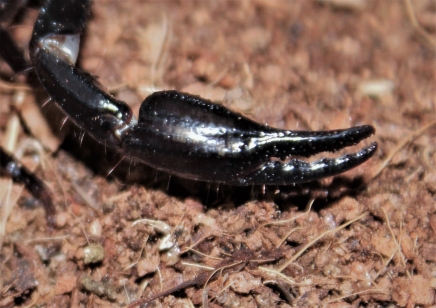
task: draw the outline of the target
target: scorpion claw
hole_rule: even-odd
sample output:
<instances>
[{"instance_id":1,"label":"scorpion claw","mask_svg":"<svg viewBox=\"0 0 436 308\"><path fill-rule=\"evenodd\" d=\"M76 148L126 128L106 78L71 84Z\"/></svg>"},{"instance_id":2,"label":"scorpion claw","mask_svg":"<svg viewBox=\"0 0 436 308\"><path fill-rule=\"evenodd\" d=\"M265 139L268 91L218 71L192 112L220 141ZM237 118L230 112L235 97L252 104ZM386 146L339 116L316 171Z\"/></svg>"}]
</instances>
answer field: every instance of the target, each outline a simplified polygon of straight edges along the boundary
<instances>
[{"instance_id":1,"label":"scorpion claw","mask_svg":"<svg viewBox=\"0 0 436 308\"><path fill-rule=\"evenodd\" d=\"M325 158L310 163L297 159L293 159L288 162L283 163L279 161L270 161L262 165L260 169L246 177L241 184L249 183L264 184L286 185L290 183L300 183L314 181L323 178L339 174L351 169L359 165L374 155L377 148L377 143L373 143L356 153L344 155L338 158L331 159Z\"/></svg>"},{"instance_id":2,"label":"scorpion claw","mask_svg":"<svg viewBox=\"0 0 436 308\"><path fill-rule=\"evenodd\" d=\"M287 184L310 181L344 172L366 161L376 151L376 143L356 153L333 159L323 159L309 164L297 158L308 157L321 152L334 152L348 146L355 145L375 132L373 126L361 126L341 130L314 132L281 130L257 123L223 106L190 94L173 91L156 92L146 98L140 109L137 121L128 105L106 93L94 77L79 70L75 65L81 33L85 27L90 5L90 0L68 0L62 1L48 0L39 17L32 37L30 52L33 65L43 87L74 123L102 144L118 149L127 156L135 158L157 169L189 179L238 185L263 184ZM272 159L288 160L288 162L273 161Z\"/></svg>"},{"instance_id":3,"label":"scorpion claw","mask_svg":"<svg viewBox=\"0 0 436 308\"><path fill-rule=\"evenodd\" d=\"M344 172L363 163L375 153L378 144L373 143L358 152L332 159L324 158L314 162L306 162L300 159L324 152L334 152L346 147L355 145L376 132L372 126L367 125L338 130L316 132L281 130L257 123L223 106L190 94L173 91L156 92L146 98L141 106L138 119L135 118L129 106L106 92L96 78L76 67L80 44L80 37L86 26L86 22L90 14L91 0L46 0L36 21L29 47L31 63L44 89L69 118L74 123L98 142L118 150L128 157L136 159L155 168L184 178L235 185L265 184L270 185L285 185L312 181ZM30 192L44 203L49 227L54 227L55 209L50 191L40 179L16 161L14 157L0 148L0 173L10 176L14 181L23 183ZM0 57L5 59L16 73L29 67L22 52L4 27L0 24L0 41L6 46L0 49ZM0 6L0 22L6 16L12 16L24 0L6 1L6 6Z\"/></svg>"},{"instance_id":4,"label":"scorpion claw","mask_svg":"<svg viewBox=\"0 0 436 308\"><path fill-rule=\"evenodd\" d=\"M368 125L339 130L314 132L308 131L293 131L276 129L255 122L222 106L196 96L175 91L160 91L148 96L140 108L138 123L124 133L122 147L126 153L160 170L186 178L205 181L226 183L232 185L271 184L289 184L316 180L346 171L362 163L372 156L376 149L375 143L359 152L334 159L325 159L312 163L308 163L293 157L309 157L315 154L328 151L335 152L345 147L355 145L375 132L374 128ZM290 160L286 163L270 159Z\"/></svg>"},{"instance_id":5,"label":"scorpion claw","mask_svg":"<svg viewBox=\"0 0 436 308\"><path fill-rule=\"evenodd\" d=\"M358 144L361 141L376 133L374 127L369 125L364 125L338 130L313 132L311 131L288 131L285 136L289 138L289 142L284 142L284 147L283 151L288 155L296 155L304 157L309 157L316 154L324 152L335 152L344 148ZM285 137L282 141L286 141ZM290 145L292 142L292 148ZM277 148L280 145L276 145Z\"/></svg>"}]
</instances>

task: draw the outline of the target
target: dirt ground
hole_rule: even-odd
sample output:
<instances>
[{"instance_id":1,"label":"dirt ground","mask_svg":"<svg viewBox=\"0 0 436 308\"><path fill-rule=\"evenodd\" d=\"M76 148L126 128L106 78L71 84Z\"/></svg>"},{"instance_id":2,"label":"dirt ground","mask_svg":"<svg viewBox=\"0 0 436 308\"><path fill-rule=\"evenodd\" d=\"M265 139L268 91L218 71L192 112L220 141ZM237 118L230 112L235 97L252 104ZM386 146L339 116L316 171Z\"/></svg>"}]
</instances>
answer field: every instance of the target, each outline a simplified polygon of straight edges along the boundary
<instances>
[{"instance_id":1,"label":"dirt ground","mask_svg":"<svg viewBox=\"0 0 436 308\"><path fill-rule=\"evenodd\" d=\"M326 130L369 124L377 128L376 136L344 152L354 152L369 142L377 141L380 147L374 157L360 167L339 176L314 183L284 187L232 187L177 179L122 158L121 153L110 153L64 119L53 103L44 104L47 97L40 88L25 87L26 76L18 76L11 83L7 66L1 63L2 79L0 86L0 141L12 151L25 147L24 162L51 188L57 210L56 229L48 231L43 207L27 192L3 178L1 184L0 307L171 307L428 307L436 305L436 3L430 0L402 1L335 0L313 1L190 1L95 0L78 65L98 77L112 94L130 104L136 113L147 94L159 89L177 89L217 101L262 123L285 129ZM11 31L21 45L26 46L37 12L33 9L26 9ZM17 107L32 134L11 127L18 116L9 106L22 101Z\"/></svg>"}]
</instances>

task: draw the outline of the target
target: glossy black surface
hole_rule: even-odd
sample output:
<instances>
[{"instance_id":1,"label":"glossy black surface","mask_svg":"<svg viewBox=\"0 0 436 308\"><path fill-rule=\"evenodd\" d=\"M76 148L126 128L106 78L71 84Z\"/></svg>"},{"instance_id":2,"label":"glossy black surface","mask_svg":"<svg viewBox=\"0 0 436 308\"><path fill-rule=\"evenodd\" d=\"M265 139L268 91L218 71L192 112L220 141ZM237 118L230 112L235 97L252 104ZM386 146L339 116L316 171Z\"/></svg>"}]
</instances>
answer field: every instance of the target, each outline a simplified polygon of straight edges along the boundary
<instances>
[{"instance_id":1,"label":"glossy black surface","mask_svg":"<svg viewBox=\"0 0 436 308\"><path fill-rule=\"evenodd\" d=\"M63 0L48 0L40 10L39 15L34 27L33 33L33 37L30 44L32 49L35 48L34 44L38 42L38 40L57 34L61 35L82 34L86 26L86 23L89 17L90 11L91 1Z\"/></svg>"},{"instance_id":2,"label":"glossy black surface","mask_svg":"<svg viewBox=\"0 0 436 308\"><path fill-rule=\"evenodd\" d=\"M56 212L52 200L51 192L41 180L25 167L19 163L17 159L0 147L0 173L10 177L14 181L23 184L28 191L36 198L40 200L44 206L46 212L47 222L50 227L54 226Z\"/></svg>"},{"instance_id":3,"label":"glossy black surface","mask_svg":"<svg viewBox=\"0 0 436 308\"><path fill-rule=\"evenodd\" d=\"M366 161L376 152L377 144L373 143L358 152L337 158L326 158L310 163L301 159L322 152L334 152L357 143L375 133L374 128L368 125L339 130L317 132L280 130L257 123L220 105L193 95L172 91L156 92L146 98L141 106L138 121L134 118L128 105L112 97L92 75L82 71L75 66L74 51L79 49L79 36L86 27L91 1L87 0L48 0L41 10L33 32L30 48L32 64L41 84L48 94L73 122L100 143L118 149L124 156L138 160L155 168L184 178L235 185L250 185L254 184L283 185L312 181L344 172ZM47 39L53 40L55 46L47 43ZM18 176L17 181L26 181ZM35 180L33 185L39 185Z\"/></svg>"},{"instance_id":4,"label":"glossy black surface","mask_svg":"<svg viewBox=\"0 0 436 308\"><path fill-rule=\"evenodd\" d=\"M292 157L308 157L314 154L327 151L335 151L355 144L374 133L374 128L370 126L355 127L351 129L319 132L279 130L259 124L222 106L196 96L174 91L163 91L154 93L148 97L141 106L138 123L125 133L122 139L124 152L158 169L186 178L211 182L220 182L232 185L271 184L286 184L306 182L337 174L353 168L372 156L376 148L375 143L358 153L334 159L324 159L310 164ZM271 161L271 158L288 159L285 161Z\"/></svg>"},{"instance_id":5,"label":"glossy black surface","mask_svg":"<svg viewBox=\"0 0 436 308\"><path fill-rule=\"evenodd\" d=\"M23 184L30 193L43 204L46 214L47 223L50 229L54 227L56 210L52 200L51 192L44 182L19 162L12 154L8 153L0 146L0 174L10 177L15 182ZM13 71L18 74L21 73L30 66L24 56L24 52L16 44L9 33L0 24L0 43L1 41L0 54L1 58L6 61ZM12 20L15 14L21 6L25 4L26 0L0 0L0 22Z\"/></svg>"},{"instance_id":6,"label":"glossy black surface","mask_svg":"<svg viewBox=\"0 0 436 308\"><path fill-rule=\"evenodd\" d=\"M39 50L32 58L35 70L45 90L50 96L62 109L74 123L99 142L104 142L107 147L115 147L120 144L120 140L114 134L115 130L131 121L132 115L131 109L122 101L117 100L107 93L100 89L100 85L93 76L83 72L68 63L59 60L45 50Z\"/></svg>"},{"instance_id":7,"label":"glossy black surface","mask_svg":"<svg viewBox=\"0 0 436 308\"><path fill-rule=\"evenodd\" d=\"M81 33L85 27L89 13L90 1L85 0L60 2L49 0L43 8L36 24L31 46L31 57L41 83L47 92L64 111L73 122L99 142L111 147L118 147L121 153L127 157L132 157L157 169L185 178L210 182L219 182L232 185L273 184L280 184L284 185L311 181L330 176L346 171L364 162L373 155L378 145L374 143L358 152L333 159L323 159L310 163L303 161L300 157L308 157L321 152L333 152L355 144L374 133L373 126L363 126L342 130L317 132L280 130L259 124L222 106L196 96L175 91L165 91L154 93L145 99L141 107L138 121L133 118L129 107L124 103L115 99L105 92L95 78L77 69L73 64L63 60L63 56L44 45L43 40L49 36L66 36ZM65 17L65 11L70 11L69 15Z\"/></svg>"}]
</instances>

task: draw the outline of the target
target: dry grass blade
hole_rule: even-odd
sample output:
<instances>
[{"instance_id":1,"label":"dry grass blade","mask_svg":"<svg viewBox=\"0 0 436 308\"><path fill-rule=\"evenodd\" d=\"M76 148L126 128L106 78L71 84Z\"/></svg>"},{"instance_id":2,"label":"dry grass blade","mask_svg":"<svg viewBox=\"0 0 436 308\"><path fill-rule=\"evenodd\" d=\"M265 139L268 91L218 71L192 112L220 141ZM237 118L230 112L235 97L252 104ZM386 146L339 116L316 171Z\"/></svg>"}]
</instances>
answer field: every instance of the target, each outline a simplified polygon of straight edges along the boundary
<instances>
[{"instance_id":1,"label":"dry grass blade","mask_svg":"<svg viewBox=\"0 0 436 308\"><path fill-rule=\"evenodd\" d=\"M98 212L100 210L100 206L98 204L90 194L87 193L84 189L74 182L71 183L74 190L79 194L82 199L89 207Z\"/></svg>"},{"instance_id":2,"label":"dry grass blade","mask_svg":"<svg viewBox=\"0 0 436 308\"><path fill-rule=\"evenodd\" d=\"M390 153L385 160L381 163L379 167L373 174L371 178L373 179L377 177L389 163L395 155L398 152L408 144L412 139L417 137L434 125L436 125L436 120L434 120L429 123L428 123L410 134L399 143Z\"/></svg>"},{"instance_id":3,"label":"dry grass blade","mask_svg":"<svg viewBox=\"0 0 436 308\"><path fill-rule=\"evenodd\" d=\"M416 17L411 0L404 0L406 8L406 12L409 19L414 29L418 36L421 40L425 44L434 52L436 53L436 39L429 34L419 23Z\"/></svg>"},{"instance_id":4,"label":"dry grass blade","mask_svg":"<svg viewBox=\"0 0 436 308\"><path fill-rule=\"evenodd\" d=\"M371 293L388 294L389 294L389 290L379 289L369 289L362 291L338 297L324 302L322 303L329 303L336 302L345 298L361 294Z\"/></svg>"},{"instance_id":5,"label":"dry grass blade","mask_svg":"<svg viewBox=\"0 0 436 308\"><path fill-rule=\"evenodd\" d=\"M32 88L26 85L20 84L11 83L0 80L0 92L3 93L13 93L16 91L31 91L32 89Z\"/></svg>"},{"instance_id":6,"label":"dry grass blade","mask_svg":"<svg viewBox=\"0 0 436 308\"><path fill-rule=\"evenodd\" d=\"M15 205L23 190L23 185L18 193L11 202L12 181L11 179L1 180L0 199L0 208L1 212L0 229L0 249L1 249L6 231L6 223L8 219L14 205ZM20 129L20 121L18 116L14 112L8 119L5 135L5 139L2 145L8 152L13 153L15 152L17 146L17 142ZM18 94L14 96L14 105L21 105L23 102L25 96Z\"/></svg>"},{"instance_id":7,"label":"dry grass blade","mask_svg":"<svg viewBox=\"0 0 436 308\"><path fill-rule=\"evenodd\" d=\"M279 268L278 271L281 272L293 262L300 256L310 247L313 245L320 239L331 233L335 233L338 231L343 229L349 225L359 220L368 214L366 213L363 214L348 222L332 230L325 231L307 244L299 251L294 255Z\"/></svg>"}]
</instances>

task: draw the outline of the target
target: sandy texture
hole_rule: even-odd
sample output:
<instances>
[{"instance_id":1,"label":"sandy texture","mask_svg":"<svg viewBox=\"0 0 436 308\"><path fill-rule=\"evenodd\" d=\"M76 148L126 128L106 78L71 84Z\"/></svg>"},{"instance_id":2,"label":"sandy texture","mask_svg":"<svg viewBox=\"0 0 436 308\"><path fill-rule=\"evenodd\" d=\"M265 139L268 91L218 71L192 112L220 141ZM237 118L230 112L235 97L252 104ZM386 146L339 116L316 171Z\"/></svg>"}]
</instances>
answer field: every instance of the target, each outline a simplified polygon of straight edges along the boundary
<instances>
[{"instance_id":1,"label":"sandy texture","mask_svg":"<svg viewBox=\"0 0 436 308\"><path fill-rule=\"evenodd\" d=\"M17 186L8 191L19 198L5 223L1 249L0 307L124 307L139 299L156 298L148 307L410 307L435 305L436 273L436 41L436 7L433 1L413 1L416 28L406 1L269 1L128 1L96 0L79 61L81 67L95 75L117 97L126 101L136 112L145 96L155 89L177 89L213 99L258 121L280 128L322 130L369 124L376 127L378 133L369 140L379 142L379 150L369 162L336 178L301 186L239 188L184 181L126 161L118 164L123 155L107 152L85 135L81 146L81 132L68 123L60 129L63 119L52 103L42 108L55 134L43 129L45 121L32 103L43 104L47 99L40 89L21 90L0 88L0 140L5 140L11 133L6 124L13 116L8 107L17 93L24 93L24 104L20 108L32 132L45 147L44 156L33 147L23 159L52 189L58 213L56 230L47 231L43 208ZM11 31L23 45L28 39L30 27L16 27ZM37 12L25 11L21 24L31 25ZM20 146L29 135L15 132ZM350 225L340 230L333 230L354 219ZM25 83L25 77L19 77L14 84ZM45 168L39 167L38 160L45 162ZM117 165L111 176L105 174ZM359 146L345 150L353 153ZM7 74L4 63L0 68Z\"/></svg>"}]
</instances>

